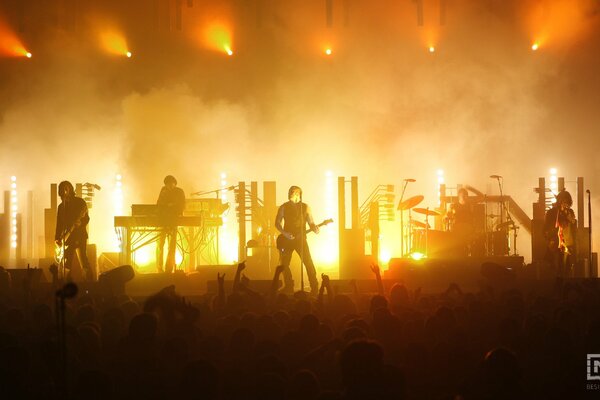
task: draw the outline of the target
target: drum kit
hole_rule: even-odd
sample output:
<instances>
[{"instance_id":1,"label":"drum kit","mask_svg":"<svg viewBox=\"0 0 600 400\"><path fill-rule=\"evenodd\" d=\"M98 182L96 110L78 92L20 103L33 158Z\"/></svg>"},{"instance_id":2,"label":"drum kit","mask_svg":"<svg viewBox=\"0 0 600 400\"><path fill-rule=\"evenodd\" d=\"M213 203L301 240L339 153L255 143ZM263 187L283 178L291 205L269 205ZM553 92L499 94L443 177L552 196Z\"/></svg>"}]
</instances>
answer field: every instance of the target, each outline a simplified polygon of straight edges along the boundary
<instances>
[{"instance_id":1,"label":"drum kit","mask_svg":"<svg viewBox=\"0 0 600 400\"><path fill-rule=\"evenodd\" d=\"M401 213L401 252L402 256L420 253L426 256L432 256L455 255L459 254L475 256L504 256L510 253L508 240L509 236L509 231L513 231L514 242L513 247L516 255L516 238L519 227L509 216L508 220L497 223L490 229L487 222L484 218L489 218L493 220L502 216L494 214L487 214L482 205L480 217L483 225L478 229L473 228L466 240L459 235L453 227L453 222L444 211L416 207L424 201L424 196L416 195L400 202L397 208ZM444 215L443 230L432 229L430 222L430 217L441 217ZM470 199L473 204L484 202L484 196L478 195ZM424 217L424 221L413 219L413 212ZM404 212L408 212L408 223L404 224ZM467 250L463 250L467 242Z\"/></svg>"},{"instance_id":2,"label":"drum kit","mask_svg":"<svg viewBox=\"0 0 600 400\"><path fill-rule=\"evenodd\" d=\"M409 217L408 223L409 227L407 236L405 233L404 223L402 222L401 231L401 235L402 239L407 238L407 242L409 250L408 253L418 252L427 255L429 242L430 231L433 231L429 222L429 217L436 217L441 215L438 211L427 208L416 208L424 199L424 195L416 195L400 202L397 208L403 217L404 211L408 211ZM425 216L425 222L420 221L412 218L412 211ZM402 242L402 257L406 251L403 239ZM401 216L401 222L404 219Z\"/></svg>"}]
</instances>

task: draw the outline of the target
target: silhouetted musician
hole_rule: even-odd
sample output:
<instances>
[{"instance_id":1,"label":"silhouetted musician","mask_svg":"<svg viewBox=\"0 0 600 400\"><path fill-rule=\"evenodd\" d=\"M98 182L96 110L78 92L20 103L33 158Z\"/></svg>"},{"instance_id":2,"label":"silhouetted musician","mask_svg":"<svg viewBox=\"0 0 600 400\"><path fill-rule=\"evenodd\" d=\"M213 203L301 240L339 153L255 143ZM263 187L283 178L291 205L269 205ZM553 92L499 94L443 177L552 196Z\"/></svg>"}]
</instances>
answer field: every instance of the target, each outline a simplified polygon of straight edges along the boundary
<instances>
[{"instance_id":1,"label":"silhouetted musician","mask_svg":"<svg viewBox=\"0 0 600 400\"><path fill-rule=\"evenodd\" d=\"M183 190L177 187L177 179L171 175L164 177L164 185L160 192L157 202L158 210L158 215L160 223L164 228L159 235L157 249L157 266L158 272L173 272L176 266L176 261L175 257L176 253L177 229L177 220L183 213L185 206L185 195ZM168 251L166 261L164 263L164 244L168 237Z\"/></svg>"}]
</instances>

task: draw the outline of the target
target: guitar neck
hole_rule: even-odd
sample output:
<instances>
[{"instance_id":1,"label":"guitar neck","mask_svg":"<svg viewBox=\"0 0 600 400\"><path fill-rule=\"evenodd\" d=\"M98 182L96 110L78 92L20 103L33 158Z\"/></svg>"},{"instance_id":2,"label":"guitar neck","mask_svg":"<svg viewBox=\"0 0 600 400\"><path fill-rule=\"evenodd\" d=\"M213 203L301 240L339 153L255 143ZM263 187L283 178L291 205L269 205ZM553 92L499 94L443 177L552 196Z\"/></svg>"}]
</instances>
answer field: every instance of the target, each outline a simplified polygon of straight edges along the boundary
<instances>
[{"instance_id":1,"label":"guitar neck","mask_svg":"<svg viewBox=\"0 0 600 400\"><path fill-rule=\"evenodd\" d=\"M321 223L315 226L317 227L321 227L327 224L329 222L325 222ZM313 229L311 228L307 229L306 228L305 234L307 234L313 231Z\"/></svg>"}]
</instances>

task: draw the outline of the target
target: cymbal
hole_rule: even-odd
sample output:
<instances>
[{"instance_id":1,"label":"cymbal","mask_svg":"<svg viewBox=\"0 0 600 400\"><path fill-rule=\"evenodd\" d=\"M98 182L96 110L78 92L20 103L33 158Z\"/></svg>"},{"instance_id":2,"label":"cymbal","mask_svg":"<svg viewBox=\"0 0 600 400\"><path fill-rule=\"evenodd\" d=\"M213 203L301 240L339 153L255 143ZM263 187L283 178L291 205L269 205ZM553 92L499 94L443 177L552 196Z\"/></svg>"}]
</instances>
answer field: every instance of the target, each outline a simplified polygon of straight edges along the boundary
<instances>
[{"instance_id":1,"label":"cymbal","mask_svg":"<svg viewBox=\"0 0 600 400\"><path fill-rule=\"evenodd\" d=\"M397 210L407 210L413 208L424 200L424 196L422 195L418 195L409 198L399 203Z\"/></svg>"},{"instance_id":2,"label":"cymbal","mask_svg":"<svg viewBox=\"0 0 600 400\"><path fill-rule=\"evenodd\" d=\"M441 214L437 211L429 209L423 208L414 208L413 211L418 213L430 216L440 216Z\"/></svg>"},{"instance_id":3,"label":"cymbal","mask_svg":"<svg viewBox=\"0 0 600 400\"><path fill-rule=\"evenodd\" d=\"M428 227L428 224L426 224L420 221L415 220L411 220L410 223L414 226L418 228L422 228L424 229ZM430 228L431 228L430 224L429 227Z\"/></svg>"},{"instance_id":4,"label":"cymbal","mask_svg":"<svg viewBox=\"0 0 600 400\"><path fill-rule=\"evenodd\" d=\"M509 220L510 221L506 221L497 225L496 226L496 230L501 230L505 228L511 229L515 229L514 228L516 224L513 221Z\"/></svg>"}]
</instances>

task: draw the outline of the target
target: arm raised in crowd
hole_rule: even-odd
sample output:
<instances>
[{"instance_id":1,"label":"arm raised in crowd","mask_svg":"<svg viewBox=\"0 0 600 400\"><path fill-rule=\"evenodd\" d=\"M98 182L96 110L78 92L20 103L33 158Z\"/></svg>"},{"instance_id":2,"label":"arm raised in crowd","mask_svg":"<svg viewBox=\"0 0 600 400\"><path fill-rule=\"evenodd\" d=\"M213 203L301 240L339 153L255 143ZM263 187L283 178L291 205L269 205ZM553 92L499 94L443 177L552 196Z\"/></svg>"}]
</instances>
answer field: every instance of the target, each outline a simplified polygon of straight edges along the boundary
<instances>
[{"instance_id":1,"label":"arm raised in crowd","mask_svg":"<svg viewBox=\"0 0 600 400\"><path fill-rule=\"evenodd\" d=\"M375 274L376 279L377 283L378 293L380 296L384 296L384 290L381 276L380 267L376 264L372 264L371 267L372 272Z\"/></svg>"},{"instance_id":2,"label":"arm raised in crowd","mask_svg":"<svg viewBox=\"0 0 600 400\"><path fill-rule=\"evenodd\" d=\"M217 273L218 295L217 294L216 307L217 311L222 311L225 307L226 302L226 298L224 284L225 272L222 276L218 273Z\"/></svg>"},{"instance_id":3,"label":"arm raised in crowd","mask_svg":"<svg viewBox=\"0 0 600 400\"><path fill-rule=\"evenodd\" d=\"M242 262L238 264L236 272L233 283L233 290L232 288L233 293L238 293L240 289L240 281L241 273L246 267L245 261L242 261Z\"/></svg>"}]
</instances>

